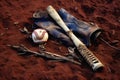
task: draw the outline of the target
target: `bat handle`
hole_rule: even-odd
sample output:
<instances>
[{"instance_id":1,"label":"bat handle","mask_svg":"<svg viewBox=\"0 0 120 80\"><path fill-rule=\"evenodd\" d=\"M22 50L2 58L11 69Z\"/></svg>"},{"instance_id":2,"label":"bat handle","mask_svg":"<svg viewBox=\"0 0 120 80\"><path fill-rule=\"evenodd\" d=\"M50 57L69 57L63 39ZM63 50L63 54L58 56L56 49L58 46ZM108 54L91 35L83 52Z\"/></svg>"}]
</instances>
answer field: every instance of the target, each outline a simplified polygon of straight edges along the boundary
<instances>
[{"instance_id":1,"label":"bat handle","mask_svg":"<svg viewBox=\"0 0 120 80\"><path fill-rule=\"evenodd\" d=\"M96 71L103 68L104 66L96 56L83 44L72 32L73 31L68 31L67 33L72 40L75 45L77 48L77 49L79 52L84 58L87 62L92 68L95 72Z\"/></svg>"},{"instance_id":2,"label":"bat handle","mask_svg":"<svg viewBox=\"0 0 120 80\"><path fill-rule=\"evenodd\" d=\"M100 70L103 69L104 66L96 56L84 45L79 45L81 46L77 47L78 50L81 54L86 60L88 63L89 65L90 63L90 65L94 71Z\"/></svg>"}]
</instances>

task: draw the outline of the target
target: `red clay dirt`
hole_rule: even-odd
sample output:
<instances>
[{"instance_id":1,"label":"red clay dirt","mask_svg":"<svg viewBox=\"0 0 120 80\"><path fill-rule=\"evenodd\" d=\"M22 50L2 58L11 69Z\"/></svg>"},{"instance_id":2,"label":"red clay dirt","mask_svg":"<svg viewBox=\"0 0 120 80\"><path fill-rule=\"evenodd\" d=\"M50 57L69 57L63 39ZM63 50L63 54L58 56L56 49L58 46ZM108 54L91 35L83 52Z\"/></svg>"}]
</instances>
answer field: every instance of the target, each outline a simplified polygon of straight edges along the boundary
<instances>
[{"instance_id":1,"label":"red clay dirt","mask_svg":"<svg viewBox=\"0 0 120 80\"><path fill-rule=\"evenodd\" d=\"M89 22L94 22L98 24L104 31L101 35L103 39L107 40L110 44L119 48L120 48L120 35L119 37L120 31L120 0L0 0L0 80L120 80L120 51L118 51L112 48L107 45L102 41L99 39L97 39L97 45L92 45L92 46L88 48L102 61L105 66L104 70L101 72L95 72L90 68L88 64L85 63L80 66L67 62L66 63L58 62L53 62L42 58L38 58L33 56L25 56L27 57L19 56L16 54L18 53L5 45L10 44L23 44L29 48L29 49L37 51L38 50L38 46L36 45L32 45L26 38L27 36L19 31L19 29L25 27L25 23L33 24L30 20L34 11L39 10L37 9L46 10L47 5L51 5L57 10L61 8L64 8L73 15L79 19ZM53 52L64 55L68 52L66 47L63 45L59 43L54 39L49 39L45 46L47 51ZM15 24L17 24L18 23L17 27Z\"/></svg>"}]
</instances>

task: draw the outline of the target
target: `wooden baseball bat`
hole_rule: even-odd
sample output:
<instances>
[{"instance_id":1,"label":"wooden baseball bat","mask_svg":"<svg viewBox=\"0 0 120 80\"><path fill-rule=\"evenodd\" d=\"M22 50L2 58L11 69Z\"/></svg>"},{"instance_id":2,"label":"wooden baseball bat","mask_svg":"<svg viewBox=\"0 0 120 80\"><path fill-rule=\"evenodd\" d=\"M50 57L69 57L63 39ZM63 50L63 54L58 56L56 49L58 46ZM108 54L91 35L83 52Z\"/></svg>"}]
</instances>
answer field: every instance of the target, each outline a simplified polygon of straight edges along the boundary
<instances>
[{"instance_id":1,"label":"wooden baseball bat","mask_svg":"<svg viewBox=\"0 0 120 80\"><path fill-rule=\"evenodd\" d=\"M77 38L73 33L71 30L70 32L70 30L63 21L55 9L51 6L51 5L47 7L47 11L49 15L53 18L60 27L63 28L63 29L71 39L75 45L80 54L84 57L82 58L85 58L86 62L91 66L94 71L98 70L99 69L103 68L103 66L104 66L96 56L86 47L84 43Z\"/></svg>"}]
</instances>

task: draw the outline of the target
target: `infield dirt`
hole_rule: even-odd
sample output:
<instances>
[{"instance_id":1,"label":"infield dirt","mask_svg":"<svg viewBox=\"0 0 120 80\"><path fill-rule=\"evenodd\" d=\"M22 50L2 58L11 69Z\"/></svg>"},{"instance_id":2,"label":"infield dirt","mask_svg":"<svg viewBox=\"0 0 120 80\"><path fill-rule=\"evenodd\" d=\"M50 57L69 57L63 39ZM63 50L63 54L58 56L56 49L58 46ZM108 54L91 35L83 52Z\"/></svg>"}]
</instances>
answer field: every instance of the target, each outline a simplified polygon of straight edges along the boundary
<instances>
[{"instance_id":1,"label":"infield dirt","mask_svg":"<svg viewBox=\"0 0 120 80\"><path fill-rule=\"evenodd\" d=\"M101 27L104 31L101 35L103 39L107 41L112 45L117 47L120 48L120 35L119 37L120 31L120 0L0 0L0 80L120 80L120 51L118 51L112 48L107 45L102 41L99 39L97 39L96 44L89 47L90 50L102 61L105 66L104 70L101 72L93 72L89 65L85 62L80 66L67 62L63 63L61 62L57 62L46 60L45 59L32 56L25 56L27 57L19 56L16 54L18 53L5 45L10 44L23 44L32 50L38 51L38 45L32 45L30 41L26 39L27 36L19 31L19 29L27 26L28 27L32 24L33 24L31 20L30 19L35 11L39 9L44 10L46 10L47 5L51 5L57 10L61 8L65 8L66 10L77 18L83 20L87 22L92 22L97 23L99 27ZM67 47L59 43L54 39L50 38L46 44L45 46L47 51L54 52L63 55L67 54Z\"/></svg>"}]
</instances>

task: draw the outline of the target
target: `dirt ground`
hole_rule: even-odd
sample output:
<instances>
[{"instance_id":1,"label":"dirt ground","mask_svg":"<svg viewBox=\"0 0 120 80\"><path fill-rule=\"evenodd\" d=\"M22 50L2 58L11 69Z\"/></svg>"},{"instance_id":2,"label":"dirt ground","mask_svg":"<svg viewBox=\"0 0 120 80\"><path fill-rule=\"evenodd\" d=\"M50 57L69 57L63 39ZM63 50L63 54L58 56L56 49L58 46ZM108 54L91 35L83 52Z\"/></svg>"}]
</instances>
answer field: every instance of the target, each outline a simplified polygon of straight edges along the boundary
<instances>
[{"instance_id":1,"label":"dirt ground","mask_svg":"<svg viewBox=\"0 0 120 80\"><path fill-rule=\"evenodd\" d=\"M104 70L101 72L95 72L90 68L88 64L85 63L80 66L67 62L66 63L49 61L42 58L39 58L32 56L25 57L16 55L18 53L5 45L10 44L23 44L29 48L29 49L37 51L39 46L31 44L26 38L26 35L21 33L19 29L29 25L27 23L31 24L33 23L29 20L32 16L33 12L39 9L46 10L47 5L51 5L57 10L61 8L64 8L73 15L79 19L89 22L91 21L97 23L104 31L101 35L102 37L112 45L117 47L120 48L120 35L119 37L120 31L120 0L0 0L0 80L120 80L120 52L112 48L107 45L102 41L98 39L97 41L97 45L93 45L89 48L102 62L105 66ZM67 53L68 52L66 47L53 39L49 39L45 46L47 51L54 52L62 55ZM17 26L14 24L18 23L18 25Z\"/></svg>"}]
</instances>

